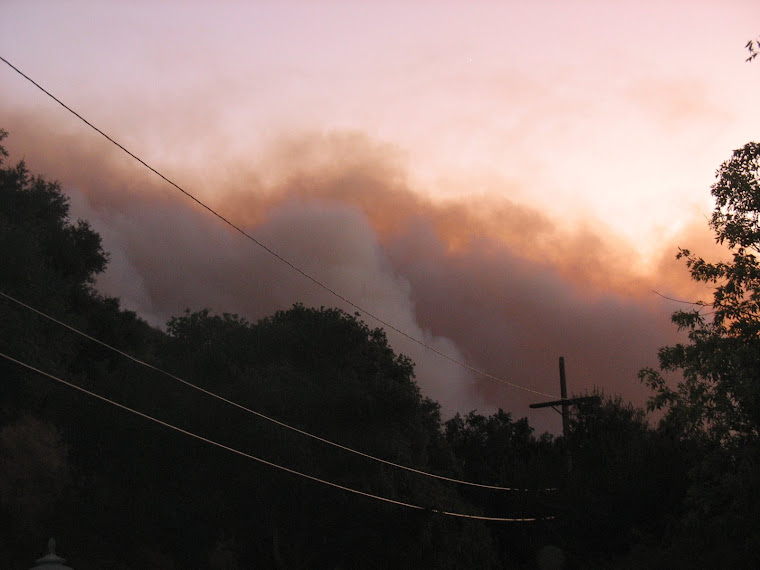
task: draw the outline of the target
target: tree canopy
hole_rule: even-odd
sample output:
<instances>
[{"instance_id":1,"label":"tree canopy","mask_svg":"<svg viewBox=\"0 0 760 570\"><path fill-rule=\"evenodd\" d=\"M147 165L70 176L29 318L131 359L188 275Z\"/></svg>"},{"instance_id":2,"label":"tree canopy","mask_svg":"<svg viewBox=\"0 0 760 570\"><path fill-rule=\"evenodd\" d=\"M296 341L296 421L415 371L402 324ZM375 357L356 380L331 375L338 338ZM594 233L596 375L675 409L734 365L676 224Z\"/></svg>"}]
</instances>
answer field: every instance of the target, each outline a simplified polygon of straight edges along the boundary
<instances>
[{"instance_id":1,"label":"tree canopy","mask_svg":"<svg viewBox=\"0 0 760 570\"><path fill-rule=\"evenodd\" d=\"M760 144L752 142L735 151L718 169L712 190L716 205L709 222L718 243L727 246L728 261L710 262L686 249L679 250L678 257L684 259L694 280L713 285L712 301L698 304L698 308L674 312L672 319L679 329L687 333L688 341L659 349L660 370L643 369L639 376L654 392L649 408L666 410L663 425L682 439L698 446L698 453L691 473L685 522L711 549L736 559L760 561L760 531L756 522L760 514L760 370L760 222ZM681 380L672 388L661 372L680 373Z\"/></svg>"},{"instance_id":2,"label":"tree canopy","mask_svg":"<svg viewBox=\"0 0 760 570\"><path fill-rule=\"evenodd\" d=\"M756 441L760 433L760 276L760 264L757 257L760 251L760 143L750 143L735 152L717 171L717 182L711 187L716 205L709 223L715 233L717 242L728 246L730 261L709 262L685 249L679 251L678 257L684 259L694 280L715 285L712 302L701 304L700 308L676 311L671 319L680 329L688 333L689 342L662 348L659 353L660 365L664 371L681 371L684 379L672 390L659 373L650 369L643 370L640 377L656 392L650 407L669 409L670 417L687 434L705 436L719 443Z\"/></svg>"}]
</instances>

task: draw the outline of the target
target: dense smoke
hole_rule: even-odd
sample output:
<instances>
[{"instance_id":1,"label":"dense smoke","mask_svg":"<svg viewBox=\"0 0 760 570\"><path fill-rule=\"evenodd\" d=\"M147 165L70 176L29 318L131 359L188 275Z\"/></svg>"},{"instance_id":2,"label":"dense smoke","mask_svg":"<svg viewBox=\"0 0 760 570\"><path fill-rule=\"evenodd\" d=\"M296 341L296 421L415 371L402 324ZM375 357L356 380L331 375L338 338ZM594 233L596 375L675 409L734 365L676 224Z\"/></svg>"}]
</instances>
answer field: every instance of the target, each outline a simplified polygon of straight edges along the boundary
<instances>
[{"instance_id":1,"label":"dense smoke","mask_svg":"<svg viewBox=\"0 0 760 570\"><path fill-rule=\"evenodd\" d=\"M367 311L449 356L511 382L548 394L558 394L557 357L566 356L570 390L578 394L595 386L642 404L648 394L635 377L639 368L656 363L656 349L676 338L668 314L678 306L652 293L652 288L671 296L699 296L700 290L689 285L687 270L673 259L677 244L663 244L662 258L642 268L635 250L596 221L555 220L549 215L505 198L474 196L469 200L434 201L408 185L404 161L394 149L373 142L359 132L291 137L277 142L266 155L215 166L195 164L171 177L304 272ZM103 293L121 298L124 305L157 326L188 308L237 313L254 320L299 302L314 306L337 306L351 313L357 310L295 271L92 134L75 125L69 130L36 124L34 116L18 114L8 118L10 159L25 158L31 170L60 181L71 199L72 215L90 221L110 255L109 268L96 284ZM529 413L527 403L545 400L548 396L519 390L459 366L389 329L392 346L416 361L417 379L424 394L441 402L446 416L476 408L486 413L500 406L520 417ZM712 246L702 219L680 237L678 245ZM529 416L539 428L557 430L557 419L545 411ZM369 315L361 315L370 326L382 326Z\"/></svg>"}]
</instances>

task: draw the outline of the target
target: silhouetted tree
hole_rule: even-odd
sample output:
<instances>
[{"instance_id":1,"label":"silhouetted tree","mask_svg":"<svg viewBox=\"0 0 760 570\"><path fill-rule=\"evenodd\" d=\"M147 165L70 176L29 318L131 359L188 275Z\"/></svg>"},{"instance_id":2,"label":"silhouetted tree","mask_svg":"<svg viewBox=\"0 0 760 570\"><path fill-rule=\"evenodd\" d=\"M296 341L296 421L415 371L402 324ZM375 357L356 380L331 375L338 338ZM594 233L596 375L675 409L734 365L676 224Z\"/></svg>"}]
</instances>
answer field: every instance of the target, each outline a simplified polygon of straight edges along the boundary
<instances>
[{"instance_id":1,"label":"silhouetted tree","mask_svg":"<svg viewBox=\"0 0 760 570\"><path fill-rule=\"evenodd\" d=\"M423 397L413 379L413 364L406 356L394 354L382 329L370 329L364 322L337 309L317 309L298 305L252 324L234 315L214 315L204 310L170 320L167 355L194 380L236 401L315 434L386 459L421 469L445 469L451 458L441 431L438 405ZM264 473L258 476L256 484L236 493L239 516L247 517L246 510L265 514L261 550L274 562L287 565L412 566L455 567L462 564L488 567L492 556L489 536L481 525L376 504L275 473ZM267 459L368 492L431 507L474 511L452 487L429 479L367 461L250 416L229 412L216 418L216 427L236 435L229 441Z\"/></svg>"},{"instance_id":2,"label":"silhouetted tree","mask_svg":"<svg viewBox=\"0 0 760 570\"><path fill-rule=\"evenodd\" d=\"M564 515L558 523L567 541L565 547L574 554L602 561L625 560L634 549L656 552L678 511L685 492L684 478L687 467L685 452L677 438L663 431L653 429L649 424L644 410L624 401L619 397L609 397L595 390L593 394L596 398L583 401L571 407L570 432L567 443L572 451L573 467L564 489Z\"/></svg>"},{"instance_id":3,"label":"silhouetted tree","mask_svg":"<svg viewBox=\"0 0 760 570\"><path fill-rule=\"evenodd\" d=\"M760 38L753 40L749 40L745 46L749 53L749 54L745 61L750 62L755 59L760 51Z\"/></svg>"},{"instance_id":4,"label":"silhouetted tree","mask_svg":"<svg viewBox=\"0 0 760 570\"><path fill-rule=\"evenodd\" d=\"M674 312L672 319L679 329L688 333L688 342L659 349L660 370L680 373L682 378L673 389L658 370L648 369L641 370L640 377L655 392L649 404L651 408L666 409L664 424L683 439L700 445L700 456L690 474L690 485L684 528L699 546L707 547L723 560L742 564L760 562L760 491L760 325L760 202L760 143L747 143L720 166L712 191L716 204L710 222L718 243L726 245L731 257L729 261L709 262L685 249L679 251L678 258L684 258L694 280L714 285L712 302L704 305L713 310L703 314L703 308Z\"/></svg>"},{"instance_id":5,"label":"silhouetted tree","mask_svg":"<svg viewBox=\"0 0 760 570\"><path fill-rule=\"evenodd\" d=\"M513 488L514 491L486 490L468 487L460 490L470 501L484 509L485 513L494 516L534 517L538 518L556 515L556 491L546 491L547 488L556 488L564 475L562 456L553 437L547 433L535 438L526 418L513 420L510 413L499 410L488 417L472 411L465 416L457 415L445 423L445 434L453 456L457 475L465 480ZM551 528L554 523L535 522L522 524L498 525L491 529L500 551L501 566L506 568L530 566L534 562L536 551L555 540L547 531L547 523Z\"/></svg>"}]
</instances>

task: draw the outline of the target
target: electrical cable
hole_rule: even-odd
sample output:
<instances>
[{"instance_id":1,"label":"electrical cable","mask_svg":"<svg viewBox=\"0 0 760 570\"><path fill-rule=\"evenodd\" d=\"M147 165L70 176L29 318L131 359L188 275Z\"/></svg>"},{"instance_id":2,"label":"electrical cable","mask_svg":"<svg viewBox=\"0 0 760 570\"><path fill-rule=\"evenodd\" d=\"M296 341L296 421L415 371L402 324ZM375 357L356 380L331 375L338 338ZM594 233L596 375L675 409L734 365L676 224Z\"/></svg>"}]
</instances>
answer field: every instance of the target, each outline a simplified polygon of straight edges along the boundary
<instances>
[{"instance_id":1,"label":"electrical cable","mask_svg":"<svg viewBox=\"0 0 760 570\"><path fill-rule=\"evenodd\" d=\"M679 303L700 306L702 307L709 306L706 302L700 301L695 302L682 300L670 297L660 293L655 290L650 290L655 294L667 300Z\"/></svg>"},{"instance_id":2,"label":"electrical cable","mask_svg":"<svg viewBox=\"0 0 760 570\"><path fill-rule=\"evenodd\" d=\"M46 95L117 147L186 196L249 240L286 265L316 285L352 307L406 338L439 355L475 373L513 388L543 396L557 398L554 395L513 383L472 366L433 347L410 334L405 332L358 305L285 258L254 237L243 229L215 210L163 174L105 133L48 91L1 55L0 60L36 87Z\"/></svg>"},{"instance_id":3,"label":"electrical cable","mask_svg":"<svg viewBox=\"0 0 760 570\"><path fill-rule=\"evenodd\" d=\"M164 421L109 399L96 393L81 387L0 352L0 356L11 362L85 394L180 433L208 444L279 470L325 485L368 498L416 510L421 510L454 517L495 522L534 522L551 519L554 517L523 517L515 518L483 516L428 508L376 495L348 487L323 479L300 472L260 458Z\"/></svg>"},{"instance_id":4,"label":"electrical cable","mask_svg":"<svg viewBox=\"0 0 760 570\"><path fill-rule=\"evenodd\" d=\"M703 313L702 311L704 308L712 306L706 302L702 301L693 302L674 298L664 295L655 290L650 290L654 293L662 298L673 302L702 307L696 312L703 317L707 317L716 313L716 311L711 311Z\"/></svg>"},{"instance_id":5,"label":"electrical cable","mask_svg":"<svg viewBox=\"0 0 760 570\"><path fill-rule=\"evenodd\" d=\"M55 323L136 363L162 374L187 386L244 411L282 427L345 451L403 470L449 482L481 488L504 491L527 492L537 491L554 492L557 488L533 489L506 487L482 484L448 477L424 471L390 461L353 449L338 443L310 433L265 415L261 413L183 379L164 370L141 360L67 324L9 295L0 290L0 296Z\"/></svg>"}]
</instances>

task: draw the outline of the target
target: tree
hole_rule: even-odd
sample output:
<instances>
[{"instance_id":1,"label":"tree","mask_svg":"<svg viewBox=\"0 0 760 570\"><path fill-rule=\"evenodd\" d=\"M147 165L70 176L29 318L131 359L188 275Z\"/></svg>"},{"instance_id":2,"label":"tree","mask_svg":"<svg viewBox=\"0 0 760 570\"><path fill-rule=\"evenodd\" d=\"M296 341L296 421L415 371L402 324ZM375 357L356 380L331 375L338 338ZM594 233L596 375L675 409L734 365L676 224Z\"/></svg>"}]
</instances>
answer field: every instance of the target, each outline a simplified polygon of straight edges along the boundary
<instances>
[{"instance_id":1,"label":"tree","mask_svg":"<svg viewBox=\"0 0 760 570\"><path fill-rule=\"evenodd\" d=\"M568 442L573 454L573 468L567 480L564 506L566 511L561 523L569 552L588 557L628 557L633 549L652 551L682 501L685 490L683 482L686 466L683 456L686 450L666 432L653 429L648 423L645 411L618 397L611 397L595 390L592 399L582 401L571 408Z\"/></svg>"},{"instance_id":2,"label":"tree","mask_svg":"<svg viewBox=\"0 0 760 570\"><path fill-rule=\"evenodd\" d=\"M439 469L450 458L440 426L439 405L422 396L414 380L414 364L405 356L395 354L383 332L338 309L310 308L299 304L253 324L234 315L213 315L208 311L190 312L169 321L166 351L169 367L228 398L313 433L356 449L423 470ZM264 471L253 476L244 470L232 496L223 488L215 502L224 506L224 519L244 521L230 535L241 544L254 525L259 525L259 559L289 566L351 566L488 567L492 556L490 538L482 525L355 500L355 496L315 488L314 484ZM450 485L376 464L227 408L214 415L214 426L227 443L277 463L368 492L432 507L474 512ZM213 488L224 475L221 466L210 463L195 469L196 488ZM186 416L207 417L208 403L195 399L183 404ZM226 475L227 481L236 480L238 474Z\"/></svg>"},{"instance_id":3,"label":"tree","mask_svg":"<svg viewBox=\"0 0 760 570\"><path fill-rule=\"evenodd\" d=\"M22 160L10 168L3 165L8 153L0 146L0 250L5 264L1 284L8 293L34 295L34 301L56 300L90 292L96 276L106 268L107 256L102 249L100 236L92 230L87 222L80 220L72 224L69 220L69 203L59 184L31 174ZM0 129L0 143L8 133Z\"/></svg>"},{"instance_id":4,"label":"tree","mask_svg":"<svg viewBox=\"0 0 760 570\"><path fill-rule=\"evenodd\" d=\"M0 275L0 291L20 299L50 313L59 318L71 317L94 295L93 286L95 278L106 266L107 258L101 246L100 236L84 221L70 223L68 200L57 183L47 181L41 177L31 175L23 160L12 166L5 166L4 161L8 154L0 144L0 257L2 264ZM40 319L6 300L0 298L0 348L18 358L29 358L51 370L62 371L74 351L71 335L40 325ZM0 128L0 143L8 133Z\"/></svg>"},{"instance_id":5,"label":"tree","mask_svg":"<svg viewBox=\"0 0 760 570\"><path fill-rule=\"evenodd\" d=\"M457 476L467 480L522 489L518 491L508 492L463 487L460 492L474 504L481 506L486 514L497 517L510 512L515 516L538 517L554 515L556 511L549 505L555 501L556 493L545 488L555 488L563 473L562 455L552 436L545 433L536 439L526 417L514 421L510 414L500 409L488 417L473 411L462 417L459 413L445 423L445 433L454 461ZM546 523L533 523L529 525L501 525L493 527L492 532L500 552L502 567L525 567L533 563L537 550L555 541L555 537L548 535Z\"/></svg>"},{"instance_id":6,"label":"tree","mask_svg":"<svg viewBox=\"0 0 760 570\"><path fill-rule=\"evenodd\" d=\"M698 303L699 308L674 312L672 319L679 329L687 333L689 341L659 349L660 370L643 369L638 376L655 392L648 404L651 409L665 409L664 428L699 446L699 455L691 471L685 528L702 545L709 544L714 552L729 552L742 562L759 560L760 529L756 526L760 512L760 337L760 194L760 144L752 142L737 150L718 170L711 192L715 199L715 207L709 223L719 244L727 246L730 257L727 261L709 262L685 249L679 249L678 258L684 259L693 280L714 285L712 303ZM673 389L660 372L680 373L681 379Z\"/></svg>"},{"instance_id":7,"label":"tree","mask_svg":"<svg viewBox=\"0 0 760 570\"><path fill-rule=\"evenodd\" d=\"M760 38L754 40L750 40L745 44L745 48L748 50L749 54L745 61L750 62L755 59L760 51Z\"/></svg>"},{"instance_id":8,"label":"tree","mask_svg":"<svg viewBox=\"0 0 760 570\"><path fill-rule=\"evenodd\" d=\"M671 318L679 329L688 333L688 343L662 348L659 352L660 369L664 371L681 371L683 379L673 391L660 373L651 369L643 369L639 377L654 390L655 394L650 403L651 408L669 408L668 421L676 423L685 435L705 437L719 443L756 441L760 435L760 263L757 257L760 251L760 143L748 143L721 166L717 173L718 181L711 187L716 203L709 225L715 231L717 243L727 245L731 255L731 261L709 262L685 249L679 249L678 258L684 259L694 281L714 284L713 301L697 309L676 311ZM708 306L713 309L709 314L701 311Z\"/></svg>"},{"instance_id":9,"label":"tree","mask_svg":"<svg viewBox=\"0 0 760 570\"><path fill-rule=\"evenodd\" d=\"M513 420L510 414L500 409L488 417L472 412L463 417L459 413L445 423L445 434L461 476L469 480L490 484L539 489L556 486L562 472L556 469L557 459L552 437L545 433L539 438L533 437L533 428L529 426L527 418Z\"/></svg>"}]
</instances>

